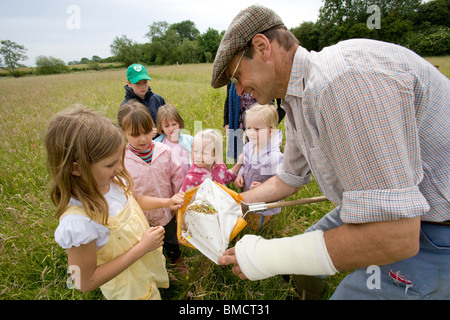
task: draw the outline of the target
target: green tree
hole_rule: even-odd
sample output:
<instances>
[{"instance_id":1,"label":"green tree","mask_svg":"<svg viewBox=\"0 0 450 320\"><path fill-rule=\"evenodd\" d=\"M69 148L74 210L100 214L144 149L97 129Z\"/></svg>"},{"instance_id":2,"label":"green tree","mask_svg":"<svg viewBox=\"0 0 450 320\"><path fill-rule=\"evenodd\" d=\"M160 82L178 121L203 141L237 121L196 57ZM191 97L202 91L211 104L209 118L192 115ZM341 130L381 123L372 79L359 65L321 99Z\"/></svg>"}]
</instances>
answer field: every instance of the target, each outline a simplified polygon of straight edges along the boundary
<instances>
[{"instance_id":1,"label":"green tree","mask_svg":"<svg viewBox=\"0 0 450 320\"><path fill-rule=\"evenodd\" d=\"M419 6L416 18L416 25L435 26L444 26L450 29L450 1L446 0L433 0L435 1L424 2Z\"/></svg>"},{"instance_id":2,"label":"green tree","mask_svg":"<svg viewBox=\"0 0 450 320\"><path fill-rule=\"evenodd\" d=\"M189 20L186 20L179 23L175 23L171 25L170 24L169 30L175 30L178 34L180 38L181 43L182 42L186 39L193 41L197 39L197 38L200 34L199 30L196 28L195 23Z\"/></svg>"},{"instance_id":3,"label":"green tree","mask_svg":"<svg viewBox=\"0 0 450 320\"><path fill-rule=\"evenodd\" d=\"M222 38L224 34L218 34L220 33L216 30L212 28L208 28L205 33L202 34L198 36L198 44L200 55L201 62L205 62L206 61L206 57L205 53L208 52L212 54L212 60L214 60L216 54Z\"/></svg>"},{"instance_id":4,"label":"green tree","mask_svg":"<svg viewBox=\"0 0 450 320\"><path fill-rule=\"evenodd\" d=\"M65 64L63 60L51 56L47 56L41 55L37 57L36 56L35 63L37 68L37 72L40 74L53 74L64 73L69 71L68 67Z\"/></svg>"},{"instance_id":5,"label":"green tree","mask_svg":"<svg viewBox=\"0 0 450 320\"><path fill-rule=\"evenodd\" d=\"M319 40L319 49L346 39L363 37L381 40L395 43L405 45L409 34L414 31L414 22L417 18L419 8L422 0L362 0L358 1L352 0L325 0L324 5L320 8L318 21L316 23L320 33ZM381 25L381 29L371 29L367 26L367 31L364 27L372 13L366 11L370 5L376 5L379 10Z\"/></svg>"},{"instance_id":6,"label":"green tree","mask_svg":"<svg viewBox=\"0 0 450 320\"><path fill-rule=\"evenodd\" d=\"M414 33L411 33L408 39L408 47L420 55L425 56L441 56L450 54L450 28L443 26L439 26L437 27L428 29Z\"/></svg>"},{"instance_id":7,"label":"green tree","mask_svg":"<svg viewBox=\"0 0 450 320\"><path fill-rule=\"evenodd\" d=\"M164 38L170 26L169 22L163 21L157 21L159 22L154 22L150 25L149 26L149 30L145 35L149 40L151 42Z\"/></svg>"},{"instance_id":8,"label":"green tree","mask_svg":"<svg viewBox=\"0 0 450 320\"><path fill-rule=\"evenodd\" d=\"M319 42L320 32L318 26L313 22L303 22L297 27L291 29L291 31L298 40L301 46L310 51L310 50L319 51Z\"/></svg>"},{"instance_id":9,"label":"green tree","mask_svg":"<svg viewBox=\"0 0 450 320\"><path fill-rule=\"evenodd\" d=\"M25 54L27 50L25 47L9 40L2 40L0 43L0 54L3 56L4 60L5 67L10 73L15 74L16 69L19 65L19 61L25 60L28 58Z\"/></svg>"},{"instance_id":10,"label":"green tree","mask_svg":"<svg viewBox=\"0 0 450 320\"><path fill-rule=\"evenodd\" d=\"M207 63L209 63L213 62L213 57L211 52L204 52L204 56Z\"/></svg>"},{"instance_id":11,"label":"green tree","mask_svg":"<svg viewBox=\"0 0 450 320\"><path fill-rule=\"evenodd\" d=\"M149 27L149 31L145 34L151 43L147 48L148 52L143 53L147 63L163 64L190 63L199 62L199 58L200 54L198 48L198 44L196 40L199 36L199 32L192 21L188 20L170 25L165 21L153 22Z\"/></svg>"},{"instance_id":12,"label":"green tree","mask_svg":"<svg viewBox=\"0 0 450 320\"><path fill-rule=\"evenodd\" d=\"M113 42L110 46L111 52L117 59L117 60L121 62L127 66L139 61L140 55L139 45L130 39L126 35L122 35L120 38L116 36Z\"/></svg>"},{"instance_id":13,"label":"green tree","mask_svg":"<svg viewBox=\"0 0 450 320\"><path fill-rule=\"evenodd\" d=\"M176 30L173 27L171 30L169 22L164 21L158 21L160 22L155 22L149 25L149 31L146 33L146 37L151 41L151 49L155 59L154 58L155 63L159 65L164 64L175 64L178 60L178 53L177 49L181 42L180 37Z\"/></svg>"},{"instance_id":14,"label":"green tree","mask_svg":"<svg viewBox=\"0 0 450 320\"><path fill-rule=\"evenodd\" d=\"M200 62L200 58L199 49L197 43L197 41L193 40L189 40L188 38L184 38L182 43L181 44L178 48L178 54L177 54L180 63L196 63Z\"/></svg>"},{"instance_id":15,"label":"green tree","mask_svg":"<svg viewBox=\"0 0 450 320\"><path fill-rule=\"evenodd\" d=\"M154 63L158 65L166 64L168 54L169 54L167 49L162 41L155 41L151 43L151 50L153 54L154 58Z\"/></svg>"}]
</instances>

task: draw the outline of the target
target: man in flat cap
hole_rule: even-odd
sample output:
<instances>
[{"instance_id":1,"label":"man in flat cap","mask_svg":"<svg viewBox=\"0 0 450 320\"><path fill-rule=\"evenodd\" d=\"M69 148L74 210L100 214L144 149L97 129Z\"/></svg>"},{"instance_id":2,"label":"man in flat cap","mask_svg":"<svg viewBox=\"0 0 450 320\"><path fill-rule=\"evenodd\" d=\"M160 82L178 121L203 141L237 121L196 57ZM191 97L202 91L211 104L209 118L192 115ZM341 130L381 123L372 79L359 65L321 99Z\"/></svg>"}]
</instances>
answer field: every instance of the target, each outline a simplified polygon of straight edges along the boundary
<instances>
[{"instance_id":1,"label":"man in flat cap","mask_svg":"<svg viewBox=\"0 0 450 320\"><path fill-rule=\"evenodd\" d=\"M286 143L284 159L275 176L259 186L242 194L245 203L278 201L295 193L314 176L323 194L338 206L303 234L291 237L267 240L255 235L246 235L218 261L225 265L232 264L234 273L243 279L257 280L280 274L309 275L330 275L347 270L355 270L340 283L332 298L337 299L446 299L450 298L450 143L450 81L432 65L411 51L399 46L378 41L360 39L344 41L318 52L309 52L301 47L276 13L262 6L251 6L238 14L223 37L214 62L211 84L216 88L233 81L238 94L250 93L263 105L277 98L283 98L282 105L286 112Z\"/></svg>"}]
</instances>

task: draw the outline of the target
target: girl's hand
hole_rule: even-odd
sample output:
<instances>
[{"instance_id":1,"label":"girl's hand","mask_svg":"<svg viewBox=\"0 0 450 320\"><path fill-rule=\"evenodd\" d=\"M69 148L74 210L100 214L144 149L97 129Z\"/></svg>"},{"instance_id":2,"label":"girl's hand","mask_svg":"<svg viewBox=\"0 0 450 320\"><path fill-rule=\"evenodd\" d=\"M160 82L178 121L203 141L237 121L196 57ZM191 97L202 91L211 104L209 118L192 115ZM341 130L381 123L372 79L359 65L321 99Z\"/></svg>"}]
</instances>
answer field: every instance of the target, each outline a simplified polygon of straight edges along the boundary
<instances>
[{"instance_id":1,"label":"girl's hand","mask_svg":"<svg viewBox=\"0 0 450 320\"><path fill-rule=\"evenodd\" d=\"M262 182L255 181L251 184L250 189L252 189L260 185L261 183Z\"/></svg>"},{"instance_id":2,"label":"girl's hand","mask_svg":"<svg viewBox=\"0 0 450 320\"><path fill-rule=\"evenodd\" d=\"M236 187L240 188L244 187L244 180L242 175L240 175L235 179L234 184Z\"/></svg>"},{"instance_id":3,"label":"girl's hand","mask_svg":"<svg viewBox=\"0 0 450 320\"><path fill-rule=\"evenodd\" d=\"M177 210L183 206L184 204L185 193L184 192L180 192L176 194L171 198L169 199L169 203L168 207L172 210Z\"/></svg>"},{"instance_id":4,"label":"girl's hand","mask_svg":"<svg viewBox=\"0 0 450 320\"><path fill-rule=\"evenodd\" d=\"M138 244L145 253L152 251L158 248L163 245L165 231L164 227L160 226L156 227L150 227L143 235L139 243Z\"/></svg>"}]
</instances>

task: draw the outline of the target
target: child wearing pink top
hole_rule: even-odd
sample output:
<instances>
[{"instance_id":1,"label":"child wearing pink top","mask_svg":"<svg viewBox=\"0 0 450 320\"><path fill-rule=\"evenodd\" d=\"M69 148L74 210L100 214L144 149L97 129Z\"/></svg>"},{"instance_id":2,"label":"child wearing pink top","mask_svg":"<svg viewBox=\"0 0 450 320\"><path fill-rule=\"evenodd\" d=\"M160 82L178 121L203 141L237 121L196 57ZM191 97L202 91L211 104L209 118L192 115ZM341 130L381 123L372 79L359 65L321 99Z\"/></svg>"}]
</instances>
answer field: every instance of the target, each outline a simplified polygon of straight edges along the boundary
<instances>
[{"instance_id":1,"label":"child wearing pink top","mask_svg":"<svg viewBox=\"0 0 450 320\"><path fill-rule=\"evenodd\" d=\"M157 131L160 136L156 137L155 141L163 143L171 148L176 158L180 161L184 176L186 175L191 165L191 152L193 137L190 135L182 133L182 129L184 128L184 122L176 107L170 104L165 104L159 108L157 115Z\"/></svg>"},{"instance_id":2,"label":"child wearing pink top","mask_svg":"<svg viewBox=\"0 0 450 320\"><path fill-rule=\"evenodd\" d=\"M120 107L118 115L118 123L128 141L124 162L126 168L132 176L134 182L133 187L133 194L143 194L161 198L170 197L179 192L184 178L180 164L173 154L171 149L167 146L161 143L152 140L154 125L150 115L148 111L143 104L135 100L129 100ZM165 228L165 235L163 247L167 256L174 263L179 263L181 252L176 235L177 228L175 211L173 211L168 208L161 208L150 210L143 210L150 226L160 225Z\"/></svg>"},{"instance_id":3,"label":"child wearing pink top","mask_svg":"<svg viewBox=\"0 0 450 320\"><path fill-rule=\"evenodd\" d=\"M232 169L228 169L223 161L223 143L222 136L216 131L212 129L206 129L199 132L195 135L193 140L191 158L193 163L190 168L184 180L181 190L184 192L200 185L207 178L224 185L231 183L235 180L242 164L241 165L242 156L240 156L240 160Z\"/></svg>"}]
</instances>

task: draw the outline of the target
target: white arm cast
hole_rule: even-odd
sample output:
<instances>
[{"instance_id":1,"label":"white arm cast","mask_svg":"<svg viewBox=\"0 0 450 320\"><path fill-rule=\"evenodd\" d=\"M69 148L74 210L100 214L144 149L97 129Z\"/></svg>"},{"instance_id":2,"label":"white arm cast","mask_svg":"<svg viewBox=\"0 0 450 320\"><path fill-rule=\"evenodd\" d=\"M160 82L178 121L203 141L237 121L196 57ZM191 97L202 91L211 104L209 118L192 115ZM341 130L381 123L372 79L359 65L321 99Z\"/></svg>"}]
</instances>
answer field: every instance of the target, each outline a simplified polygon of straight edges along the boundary
<instances>
[{"instance_id":1,"label":"white arm cast","mask_svg":"<svg viewBox=\"0 0 450 320\"><path fill-rule=\"evenodd\" d=\"M337 272L329 256L324 240L323 231L319 230L284 238L267 240L255 235L245 235L236 245L235 249L237 261L242 272L251 280L259 280L281 274L325 275L332 275Z\"/></svg>"}]
</instances>

